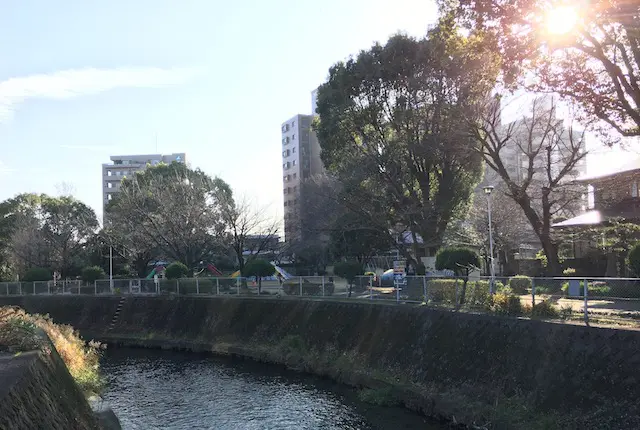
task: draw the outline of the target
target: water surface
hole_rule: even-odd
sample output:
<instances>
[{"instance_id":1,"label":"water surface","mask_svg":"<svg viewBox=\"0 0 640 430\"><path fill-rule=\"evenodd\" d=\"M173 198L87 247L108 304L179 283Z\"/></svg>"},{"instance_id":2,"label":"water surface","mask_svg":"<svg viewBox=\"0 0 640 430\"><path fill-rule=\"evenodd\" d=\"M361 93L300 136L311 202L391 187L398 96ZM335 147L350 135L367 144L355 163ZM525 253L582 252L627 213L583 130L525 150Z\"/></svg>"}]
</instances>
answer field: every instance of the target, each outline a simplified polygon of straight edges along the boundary
<instances>
[{"instance_id":1,"label":"water surface","mask_svg":"<svg viewBox=\"0 0 640 430\"><path fill-rule=\"evenodd\" d=\"M432 430L445 428L402 408L376 407L359 401L356 392L336 383L287 371L279 367L240 360L217 358L210 355L153 350L108 349L102 360L102 368L108 384L103 397L119 418L124 430L153 429L328 429L417 429Z\"/></svg>"}]
</instances>

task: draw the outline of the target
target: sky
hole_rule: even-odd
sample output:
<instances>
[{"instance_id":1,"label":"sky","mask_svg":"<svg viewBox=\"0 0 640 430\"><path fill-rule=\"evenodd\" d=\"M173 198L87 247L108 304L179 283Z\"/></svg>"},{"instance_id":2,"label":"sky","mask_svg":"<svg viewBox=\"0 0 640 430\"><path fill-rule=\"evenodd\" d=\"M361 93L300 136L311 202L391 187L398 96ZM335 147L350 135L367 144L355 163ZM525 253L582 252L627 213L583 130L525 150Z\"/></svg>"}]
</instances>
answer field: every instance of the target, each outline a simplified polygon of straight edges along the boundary
<instances>
[{"instance_id":1,"label":"sky","mask_svg":"<svg viewBox=\"0 0 640 430\"><path fill-rule=\"evenodd\" d=\"M190 165L227 181L238 195L246 196L278 217L282 213L281 123L298 113L311 114L311 91L326 80L331 65L400 31L419 37L436 18L436 5L424 0L328 0L318 2L275 0L270 1L166 0L114 0L107 2L25 0L4 3L0 15L0 201L24 192L59 194L63 188L102 214L101 166L112 155L185 152Z\"/></svg>"},{"instance_id":2,"label":"sky","mask_svg":"<svg viewBox=\"0 0 640 430\"><path fill-rule=\"evenodd\" d=\"M101 164L109 161L109 155L185 152L190 165L227 181L239 196L247 197L275 217L282 215L281 123L298 113L311 114L311 91L326 80L331 65L400 31L421 37L436 18L435 4L426 0L326 0L322 3L286 0L221 2L214 0L149 0L97 2L62 0L55 2L24 0L4 3L0 15L0 201L23 192L56 194L71 190L74 196L92 206L100 219L102 214ZM598 150L587 160L590 174L638 156L637 150L626 153Z\"/></svg>"}]
</instances>

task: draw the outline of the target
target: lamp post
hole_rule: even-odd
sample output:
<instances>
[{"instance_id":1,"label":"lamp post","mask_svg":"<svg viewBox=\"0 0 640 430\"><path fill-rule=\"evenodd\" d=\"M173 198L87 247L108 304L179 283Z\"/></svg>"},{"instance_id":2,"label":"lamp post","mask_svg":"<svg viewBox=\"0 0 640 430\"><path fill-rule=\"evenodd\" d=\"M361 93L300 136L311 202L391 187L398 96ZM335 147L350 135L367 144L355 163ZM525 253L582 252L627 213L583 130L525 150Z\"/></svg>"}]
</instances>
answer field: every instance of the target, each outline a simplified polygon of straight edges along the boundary
<instances>
[{"instance_id":1,"label":"lamp post","mask_svg":"<svg viewBox=\"0 0 640 430\"><path fill-rule=\"evenodd\" d=\"M112 245L110 245L109 252L109 271L110 289L113 294L113 260L112 249L113 251Z\"/></svg>"},{"instance_id":2,"label":"lamp post","mask_svg":"<svg viewBox=\"0 0 640 430\"><path fill-rule=\"evenodd\" d=\"M494 258L493 245L492 222L492 214L491 197L494 187L492 186L485 186L483 189L486 196L487 196L488 208L488 224L489 230L490 264L490 294L494 294L495 276Z\"/></svg>"}]
</instances>

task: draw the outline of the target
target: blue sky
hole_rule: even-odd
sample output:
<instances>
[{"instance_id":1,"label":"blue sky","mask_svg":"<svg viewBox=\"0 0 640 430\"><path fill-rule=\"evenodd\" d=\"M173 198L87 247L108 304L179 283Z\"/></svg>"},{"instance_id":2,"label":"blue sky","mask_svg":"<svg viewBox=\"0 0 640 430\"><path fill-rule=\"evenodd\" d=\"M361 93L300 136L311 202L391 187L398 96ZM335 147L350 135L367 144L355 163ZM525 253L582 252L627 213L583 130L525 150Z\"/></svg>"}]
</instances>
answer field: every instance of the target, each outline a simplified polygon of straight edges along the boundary
<instances>
[{"instance_id":1,"label":"blue sky","mask_svg":"<svg viewBox=\"0 0 640 430\"><path fill-rule=\"evenodd\" d=\"M237 193L255 199L259 205L270 205L273 214L280 214L282 197L280 123L297 113L311 113L311 91L326 79L329 66L399 31L420 36L435 18L436 9L432 2L421 0L327 0L319 2L273 0L224 2L213 0L145 0L104 2L24 0L3 3L0 21L0 201L22 192L57 193L57 185L68 182L75 190L74 195L92 206L101 215L101 163L109 161L109 155L152 153L159 153L186 152L191 165L228 181Z\"/></svg>"}]
</instances>

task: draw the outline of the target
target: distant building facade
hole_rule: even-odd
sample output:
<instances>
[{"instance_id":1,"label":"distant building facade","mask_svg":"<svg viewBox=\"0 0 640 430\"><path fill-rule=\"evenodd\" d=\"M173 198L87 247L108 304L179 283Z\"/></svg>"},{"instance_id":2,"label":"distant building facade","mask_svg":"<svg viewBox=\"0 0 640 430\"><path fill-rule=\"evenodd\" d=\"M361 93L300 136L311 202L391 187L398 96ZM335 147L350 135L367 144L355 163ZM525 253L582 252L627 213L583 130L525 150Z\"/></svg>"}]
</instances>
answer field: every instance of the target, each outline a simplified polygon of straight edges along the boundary
<instances>
[{"instance_id":1,"label":"distant building facade","mask_svg":"<svg viewBox=\"0 0 640 430\"><path fill-rule=\"evenodd\" d=\"M143 170L149 165L153 166L162 163L170 164L173 162L178 162L185 163L186 157L185 153L174 153L166 155L158 154L128 155L110 156L111 163L106 163L102 164L102 173L103 215L105 212L105 208L112 198L116 194L120 191L121 182L124 177L130 177L136 172Z\"/></svg>"}]
</instances>

